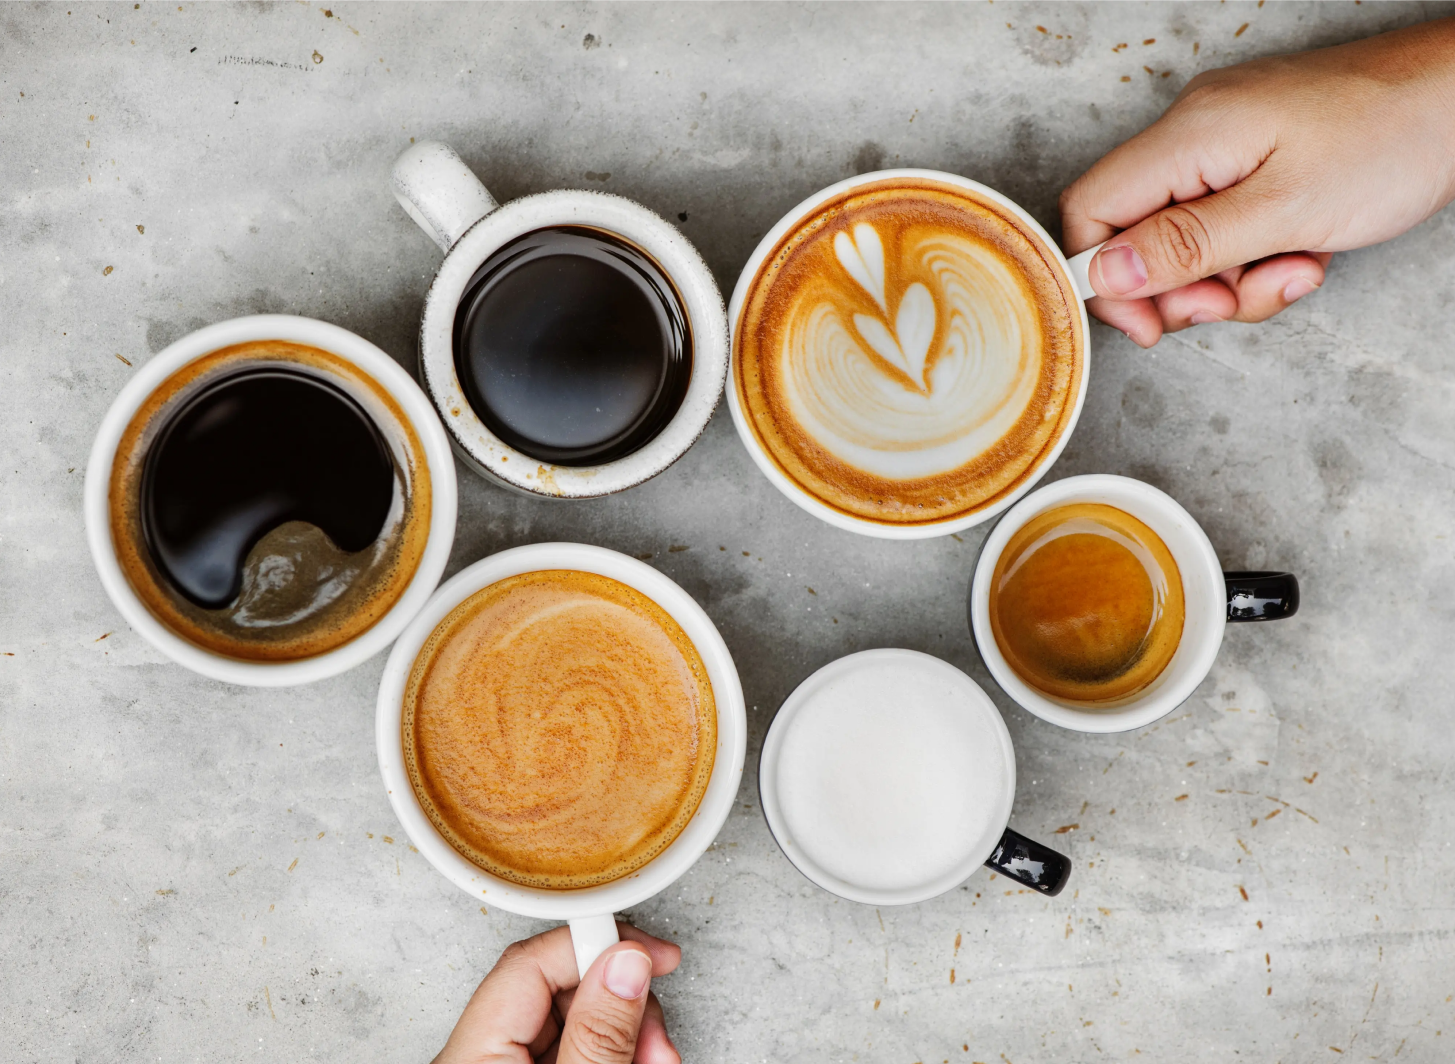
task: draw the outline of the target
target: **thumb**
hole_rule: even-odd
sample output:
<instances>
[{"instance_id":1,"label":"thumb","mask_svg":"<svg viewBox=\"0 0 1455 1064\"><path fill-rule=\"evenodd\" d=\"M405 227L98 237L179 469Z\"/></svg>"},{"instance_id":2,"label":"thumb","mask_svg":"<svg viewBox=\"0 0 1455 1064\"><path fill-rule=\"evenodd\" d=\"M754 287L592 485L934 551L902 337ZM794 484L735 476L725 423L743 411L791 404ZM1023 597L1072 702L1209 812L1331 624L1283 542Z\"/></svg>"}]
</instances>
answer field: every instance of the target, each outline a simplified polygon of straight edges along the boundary
<instances>
[{"instance_id":1,"label":"thumb","mask_svg":"<svg viewBox=\"0 0 1455 1064\"><path fill-rule=\"evenodd\" d=\"M560 1037L557 1064L631 1064L647 1003L653 961L646 949L634 942L622 942L605 951L589 968L575 992Z\"/></svg>"},{"instance_id":2,"label":"thumb","mask_svg":"<svg viewBox=\"0 0 1455 1064\"><path fill-rule=\"evenodd\" d=\"M1272 180L1265 169L1222 191L1165 208L1109 239L1090 264L1089 277L1098 295L1121 301L1155 296L1267 256L1302 249L1284 206L1288 201L1271 190Z\"/></svg>"}]
</instances>

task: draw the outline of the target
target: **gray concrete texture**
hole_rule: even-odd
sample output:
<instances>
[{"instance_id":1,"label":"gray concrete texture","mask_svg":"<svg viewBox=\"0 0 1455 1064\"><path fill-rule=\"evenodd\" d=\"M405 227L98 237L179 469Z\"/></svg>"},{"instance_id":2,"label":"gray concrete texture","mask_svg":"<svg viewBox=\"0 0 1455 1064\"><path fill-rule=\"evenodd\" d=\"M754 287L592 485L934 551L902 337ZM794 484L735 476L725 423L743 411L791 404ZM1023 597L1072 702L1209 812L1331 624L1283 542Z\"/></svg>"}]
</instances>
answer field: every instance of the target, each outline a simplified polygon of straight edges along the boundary
<instances>
[{"instance_id":1,"label":"gray concrete texture","mask_svg":"<svg viewBox=\"0 0 1455 1064\"><path fill-rule=\"evenodd\" d=\"M963 173L1005 191L1056 231L1056 194L1105 151L1153 120L1198 69L1356 38L1450 11L1439 4L370 6L307 4L0 5L0 973L0 1060L429 1060L500 948L547 925L479 907L409 848L380 786L370 730L382 656L333 681L281 692L224 686L173 666L122 623L95 578L82 535L82 473L94 429L120 386L166 343L203 324L254 311L306 314L356 330L414 370L414 329L438 253L392 200L388 167L411 136L452 142L501 200L558 186L609 189L681 221L728 292L758 237L799 198L852 173L903 163ZM1087 406L1053 477L1100 470L1139 477L1172 493L1204 524L1226 567L1290 567L1303 578L1304 608L1293 622L1231 628L1212 676L1177 713L1137 733L1100 737L1059 731L1012 706L988 677L966 628L964 594L984 530L911 545L830 530L779 495L755 470L721 407L702 440L665 476L620 496L569 505L510 496L460 469L462 505L451 571L507 546L566 538L646 556L706 606L737 658L751 711L748 765L738 805L716 844L679 884L628 915L684 947L683 967L657 987L688 1061L1451 1060L1455 1031L1452 687L1455 683L1455 373L1450 352L1455 220L1447 211L1391 244L1335 257L1325 288L1266 325L1200 327L1143 352L1097 325ZM981 873L939 900L896 910L840 902L804 880L776 849L757 808L756 754L777 706L803 677L840 654L881 645L923 649L962 667L993 694L1015 738L1020 783L1012 826L1062 846L1077 863L1070 889L1051 901Z\"/></svg>"}]
</instances>

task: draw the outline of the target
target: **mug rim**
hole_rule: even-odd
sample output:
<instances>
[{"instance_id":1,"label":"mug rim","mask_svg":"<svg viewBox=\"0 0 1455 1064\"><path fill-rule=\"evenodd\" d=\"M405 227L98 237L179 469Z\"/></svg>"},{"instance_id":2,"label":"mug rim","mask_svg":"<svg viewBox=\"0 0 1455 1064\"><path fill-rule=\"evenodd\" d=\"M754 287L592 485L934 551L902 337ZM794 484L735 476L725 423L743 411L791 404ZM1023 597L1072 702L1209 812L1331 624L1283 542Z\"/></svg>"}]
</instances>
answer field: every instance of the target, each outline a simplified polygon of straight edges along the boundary
<instances>
[{"instance_id":1,"label":"mug rim","mask_svg":"<svg viewBox=\"0 0 1455 1064\"><path fill-rule=\"evenodd\" d=\"M476 221L445 254L427 290L419 332L419 357L424 387L455 449L471 468L497 483L538 498L594 498L631 488L660 474L677 461L702 435L717 405L727 375L729 336L722 295L712 274L697 248L675 227L648 208L619 195L591 190L560 189L523 196L505 203ZM453 330L456 311L472 276L489 255L511 240L545 227L579 225L602 229L637 246L657 263L674 287L690 326L693 356L687 391L669 422L640 449L613 461L591 466L555 465L532 457L504 442L486 426L471 406L458 379L454 361Z\"/></svg>"},{"instance_id":2,"label":"mug rim","mask_svg":"<svg viewBox=\"0 0 1455 1064\"><path fill-rule=\"evenodd\" d=\"M1033 216L1003 194L965 176L924 168L894 168L853 176L830 185L809 196L785 213L758 243L739 274L728 306L729 362L725 392L735 429L757 467L779 491L801 508L833 526L872 537L895 540L917 540L946 535L978 525L1002 513L1031 491L1060 457L1077 427L1087 392L1091 362L1091 334L1084 300L1079 296L1065 253ZM1050 252L1079 315L1082 331L1081 378L1067 425L1046 456L1016 489L985 508L936 522L908 525L892 525L844 513L794 482L766 453L741 407L736 388L737 340L741 311L763 261L791 228L830 199L863 185L877 181L915 178L953 185L975 193L1003 207L1040 238Z\"/></svg>"},{"instance_id":3,"label":"mug rim","mask_svg":"<svg viewBox=\"0 0 1455 1064\"><path fill-rule=\"evenodd\" d=\"M1185 702L1208 675L1219 651L1227 623L1225 599L1209 599L1202 619L1208 633L1200 646L1193 647L1184 675L1177 682L1151 686L1120 704L1102 709L1077 708L1049 697L1034 689L1011 668L996 643L989 618L989 586L997 563L1011 537L1031 519L1053 507L1081 501L1104 502L1122 509L1143 521L1150 510L1182 527L1193 547L1190 557L1162 537L1182 572L1194 572L1196 566L1215 588L1223 588L1223 571L1212 544L1198 522L1170 495L1143 481L1112 474L1084 474L1061 479L1025 497L1001 519L982 544L970 585L970 616L973 636L984 664L1005 693L1022 708L1049 723L1082 733L1107 734L1133 730L1156 722ZM1175 658L1163 670L1171 670Z\"/></svg>"},{"instance_id":4,"label":"mug rim","mask_svg":"<svg viewBox=\"0 0 1455 1064\"><path fill-rule=\"evenodd\" d=\"M83 507L88 545L104 590L127 624L172 661L209 678L246 686L279 687L309 683L345 672L387 647L428 599L444 571L454 540L458 497L454 466L447 438L425 394L405 370L380 348L349 330L324 321L293 315L249 315L211 324L179 338L143 364L111 402L93 441L85 475ZM237 659L203 649L174 632L148 610L123 573L116 555L109 513L110 483L117 445L134 415L159 386L191 362L232 345L262 340L279 340L320 348L358 367L398 402L420 440L431 480L431 517L425 548L410 582L389 610L373 625L343 645L308 658L274 662Z\"/></svg>"},{"instance_id":5,"label":"mug rim","mask_svg":"<svg viewBox=\"0 0 1455 1064\"><path fill-rule=\"evenodd\" d=\"M556 920L569 920L621 911L654 895L680 877L714 841L730 813L740 785L747 744L746 706L740 680L727 645L710 617L690 595L667 576L640 561L606 548L570 542L546 542L503 550L479 560L441 585L396 641L380 680L375 719L376 755L391 807L409 839L437 872L474 897L519 915ZM441 836L421 807L403 759L403 694L420 649L439 623L468 596L508 576L553 569L589 572L618 580L651 598L683 628L707 667L718 715L718 739L712 776L693 817L668 847L637 870L601 885L561 890L528 887L496 877L467 859Z\"/></svg>"},{"instance_id":6,"label":"mug rim","mask_svg":"<svg viewBox=\"0 0 1455 1064\"><path fill-rule=\"evenodd\" d=\"M934 655L908 649L884 647L855 652L830 661L802 680L782 703L765 736L759 760L758 777L760 806L773 838L792 866L807 879L830 893L847 900L874 905L911 905L938 897L964 882L991 856L1008 826L1016 789L1016 763L1013 743L1000 711L981 686L963 670ZM778 801L776 771L782 746L791 721L819 687L845 672L871 661L911 661L918 667L954 675L956 684L963 687L966 694L988 717L999 742L1007 779L990 822L998 826L991 832L989 845L962 861L950 871L918 887L899 890L879 890L859 887L824 870L793 842Z\"/></svg>"}]
</instances>

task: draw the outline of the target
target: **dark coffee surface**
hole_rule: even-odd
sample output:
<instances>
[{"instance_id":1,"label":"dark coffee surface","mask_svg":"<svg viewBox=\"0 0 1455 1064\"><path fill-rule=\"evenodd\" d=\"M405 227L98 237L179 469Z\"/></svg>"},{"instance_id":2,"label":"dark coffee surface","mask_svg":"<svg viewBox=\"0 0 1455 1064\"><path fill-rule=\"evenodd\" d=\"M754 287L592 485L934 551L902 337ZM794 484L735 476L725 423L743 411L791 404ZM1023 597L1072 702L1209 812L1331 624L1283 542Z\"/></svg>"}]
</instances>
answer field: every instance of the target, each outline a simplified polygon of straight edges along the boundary
<instances>
[{"instance_id":1,"label":"dark coffee surface","mask_svg":"<svg viewBox=\"0 0 1455 1064\"><path fill-rule=\"evenodd\" d=\"M633 246L609 234L584 227L559 227L534 231L500 249L479 268L457 310L454 339L457 372L469 402L483 422L506 443L538 460L564 465L595 465L627 456L654 438L673 416L685 395L692 359L690 332L674 288L658 266Z\"/></svg>"},{"instance_id":2,"label":"dark coffee surface","mask_svg":"<svg viewBox=\"0 0 1455 1064\"><path fill-rule=\"evenodd\" d=\"M142 515L147 544L159 569L185 597L204 608L219 609L234 601L242 588L245 557L259 540L285 522L300 521L315 525L343 552L361 551L379 536L391 507L395 475L388 447L370 417L341 389L313 375L276 367L241 371L210 384L180 407L164 425L148 452L142 483Z\"/></svg>"},{"instance_id":3,"label":"dark coffee surface","mask_svg":"<svg viewBox=\"0 0 1455 1064\"><path fill-rule=\"evenodd\" d=\"M325 653L361 635L386 614L410 585L429 539L432 509L431 479L420 438L392 394L356 365L327 351L282 340L258 340L223 348L189 362L163 381L142 404L123 433L111 468L108 504L112 538L124 576L150 613L179 637L210 652L249 661L292 661Z\"/></svg>"}]
</instances>

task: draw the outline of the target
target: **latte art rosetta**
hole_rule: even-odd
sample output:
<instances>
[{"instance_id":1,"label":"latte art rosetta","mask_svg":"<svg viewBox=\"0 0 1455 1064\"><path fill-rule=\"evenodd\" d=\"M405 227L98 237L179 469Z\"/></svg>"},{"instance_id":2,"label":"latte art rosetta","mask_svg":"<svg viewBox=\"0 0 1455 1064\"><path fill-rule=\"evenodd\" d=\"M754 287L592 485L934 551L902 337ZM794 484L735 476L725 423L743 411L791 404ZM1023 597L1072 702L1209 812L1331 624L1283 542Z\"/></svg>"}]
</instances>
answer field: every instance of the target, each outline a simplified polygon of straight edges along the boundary
<instances>
[{"instance_id":1,"label":"latte art rosetta","mask_svg":"<svg viewBox=\"0 0 1455 1064\"><path fill-rule=\"evenodd\" d=\"M739 408L769 458L808 494L843 513L886 523L931 523L953 519L987 507L1035 475L1070 423L1081 382L1084 339L1079 309L1051 249L1014 216L966 189L921 179L888 179L853 189L801 219L762 262L736 322L734 384Z\"/></svg>"},{"instance_id":2,"label":"latte art rosetta","mask_svg":"<svg viewBox=\"0 0 1455 1064\"><path fill-rule=\"evenodd\" d=\"M853 302L826 277L824 291L806 290L784 338L781 356L785 397L794 416L819 444L846 463L886 478L905 479L931 476L958 468L996 445L1012 429L1034 397L1041 367L1039 342L1040 323L1004 261L990 250L956 233L928 232L900 248L901 260L886 271L881 242L872 226L862 223L854 227L854 239L838 233L834 251L846 270L840 286L857 282L885 311L898 274L925 278L900 287L891 330L880 316L843 310Z\"/></svg>"}]
</instances>

